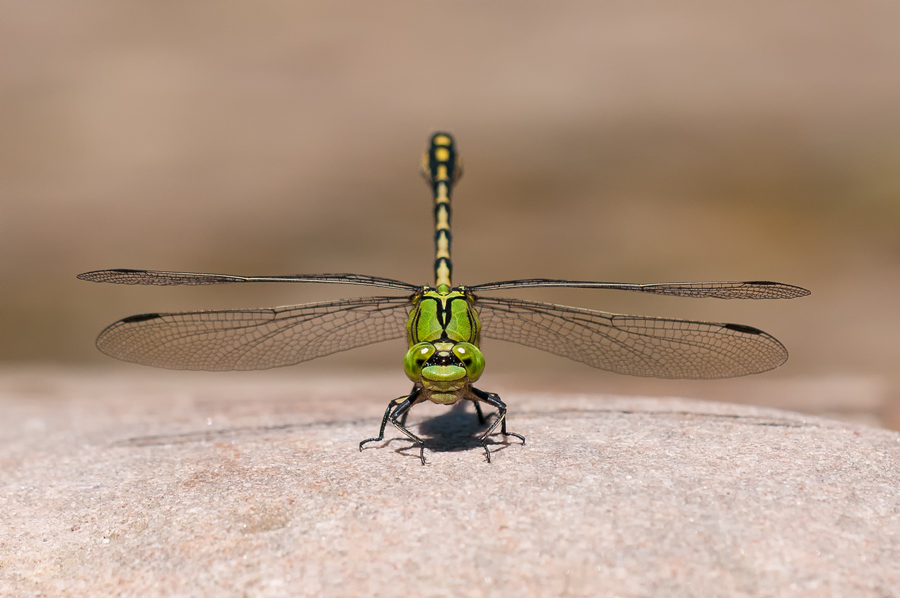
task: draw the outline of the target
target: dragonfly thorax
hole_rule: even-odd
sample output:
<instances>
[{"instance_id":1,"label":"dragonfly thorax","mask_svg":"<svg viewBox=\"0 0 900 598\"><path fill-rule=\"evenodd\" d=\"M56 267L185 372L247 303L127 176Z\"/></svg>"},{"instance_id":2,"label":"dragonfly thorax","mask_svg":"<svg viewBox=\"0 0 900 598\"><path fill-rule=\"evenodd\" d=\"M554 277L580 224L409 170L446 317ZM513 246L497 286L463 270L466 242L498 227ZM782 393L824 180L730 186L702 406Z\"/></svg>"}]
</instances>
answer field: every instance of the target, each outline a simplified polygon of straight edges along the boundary
<instances>
[{"instance_id":1,"label":"dragonfly thorax","mask_svg":"<svg viewBox=\"0 0 900 598\"><path fill-rule=\"evenodd\" d=\"M464 287L458 287L448 291L432 289L426 286L413 300L413 306L407 322L407 334L409 347L421 342L467 342L479 346L481 324L474 306L475 299Z\"/></svg>"}]
</instances>

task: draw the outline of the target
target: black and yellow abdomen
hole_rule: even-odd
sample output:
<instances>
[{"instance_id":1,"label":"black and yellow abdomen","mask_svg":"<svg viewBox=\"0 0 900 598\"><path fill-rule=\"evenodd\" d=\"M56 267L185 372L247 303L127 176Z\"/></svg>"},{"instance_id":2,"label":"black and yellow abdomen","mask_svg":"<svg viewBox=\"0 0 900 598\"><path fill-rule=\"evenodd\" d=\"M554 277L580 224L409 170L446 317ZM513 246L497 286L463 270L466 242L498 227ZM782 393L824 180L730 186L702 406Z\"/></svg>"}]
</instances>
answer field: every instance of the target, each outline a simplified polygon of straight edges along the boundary
<instances>
[{"instance_id":1,"label":"black and yellow abdomen","mask_svg":"<svg viewBox=\"0 0 900 598\"><path fill-rule=\"evenodd\" d=\"M435 228L435 285L438 290L449 291L452 286L452 272L451 249L452 244L451 221L451 190L462 174L461 164L452 137L446 133L437 133L432 136L429 148L423 156L422 167L423 174L433 189Z\"/></svg>"}]
</instances>

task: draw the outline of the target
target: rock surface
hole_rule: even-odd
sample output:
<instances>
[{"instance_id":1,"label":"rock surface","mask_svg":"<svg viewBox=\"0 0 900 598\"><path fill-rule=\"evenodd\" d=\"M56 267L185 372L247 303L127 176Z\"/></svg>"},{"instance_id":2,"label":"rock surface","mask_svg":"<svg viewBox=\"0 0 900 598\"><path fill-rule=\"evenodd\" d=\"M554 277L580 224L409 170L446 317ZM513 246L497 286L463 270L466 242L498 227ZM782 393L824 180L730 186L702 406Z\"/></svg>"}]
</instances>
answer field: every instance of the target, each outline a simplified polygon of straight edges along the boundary
<instances>
[{"instance_id":1,"label":"rock surface","mask_svg":"<svg viewBox=\"0 0 900 598\"><path fill-rule=\"evenodd\" d=\"M900 596L900 433L776 410L680 399L507 392L510 429L526 436L527 444L498 442L489 465L474 435L480 430L472 410L421 405L409 421L428 441L427 467L395 430L360 454L357 442L375 434L385 405L398 393L396 378L346 379L128 373L0 375L0 596L783 596Z\"/></svg>"}]
</instances>

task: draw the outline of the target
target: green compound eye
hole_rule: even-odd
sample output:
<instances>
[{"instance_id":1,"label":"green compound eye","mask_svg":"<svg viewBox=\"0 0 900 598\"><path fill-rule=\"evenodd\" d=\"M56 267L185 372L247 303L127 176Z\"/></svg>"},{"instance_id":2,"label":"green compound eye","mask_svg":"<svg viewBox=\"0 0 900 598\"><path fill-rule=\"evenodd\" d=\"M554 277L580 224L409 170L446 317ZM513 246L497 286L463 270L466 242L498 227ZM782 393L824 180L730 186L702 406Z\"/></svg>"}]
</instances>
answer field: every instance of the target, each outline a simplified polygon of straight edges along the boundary
<instances>
[{"instance_id":1,"label":"green compound eye","mask_svg":"<svg viewBox=\"0 0 900 598\"><path fill-rule=\"evenodd\" d=\"M404 358L404 370L409 379L415 382L419 381L424 365L436 351L435 347L431 343L423 342L415 345L409 349Z\"/></svg>"},{"instance_id":2,"label":"green compound eye","mask_svg":"<svg viewBox=\"0 0 900 598\"><path fill-rule=\"evenodd\" d=\"M467 371L469 381L473 382L478 380L482 374L484 369L485 363L483 355L481 351L471 343L463 342L455 344L452 349L453 352L465 366Z\"/></svg>"}]
</instances>

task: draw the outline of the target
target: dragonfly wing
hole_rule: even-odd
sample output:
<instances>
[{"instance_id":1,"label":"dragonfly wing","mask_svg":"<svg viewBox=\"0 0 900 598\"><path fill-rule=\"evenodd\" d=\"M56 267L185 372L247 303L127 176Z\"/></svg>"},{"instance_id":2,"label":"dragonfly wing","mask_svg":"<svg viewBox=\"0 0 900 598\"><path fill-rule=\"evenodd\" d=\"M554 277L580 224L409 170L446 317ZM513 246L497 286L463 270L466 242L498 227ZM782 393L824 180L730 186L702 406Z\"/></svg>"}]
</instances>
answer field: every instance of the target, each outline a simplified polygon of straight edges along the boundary
<instances>
[{"instance_id":1,"label":"dragonfly wing","mask_svg":"<svg viewBox=\"0 0 900 598\"><path fill-rule=\"evenodd\" d=\"M524 279L475 285L468 287L470 291L475 292L510 289L541 287L564 287L621 290L682 297L734 299L785 299L801 297L811 294L808 290L792 285L768 281L724 282L685 282L640 284L628 283L579 281L545 279Z\"/></svg>"},{"instance_id":2,"label":"dragonfly wing","mask_svg":"<svg viewBox=\"0 0 900 598\"><path fill-rule=\"evenodd\" d=\"M349 349L406 336L405 324L411 304L407 297L371 297L264 309L234 310L143 314L129 317L112 324L98 336L97 345L102 352L117 359L161 368L216 371L265 369L295 364Z\"/></svg>"},{"instance_id":3,"label":"dragonfly wing","mask_svg":"<svg viewBox=\"0 0 900 598\"><path fill-rule=\"evenodd\" d=\"M163 286L180 285L200 285L257 282L325 283L358 285L397 289L413 292L420 290L419 286L392 279L354 274L327 274L272 276L244 276L220 274L128 269L110 269L87 272L77 275L78 279L87 281L135 285L159 285Z\"/></svg>"},{"instance_id":4,"label":"dragonfly wing","mask_svg":"<svg viewBox=\"0 0 900 598\"><path fill-rule=\"evenodd\" d=\"M478 297L476 305L482 324L482 336L521 344L579 361L594 367L623 374L664 378L724 378L763 372L777 367L787 360L787 351L778 340L764 332L748 326L662 318L621 315L545 303L508 299Z\"/></svg>"}]
</instances>

